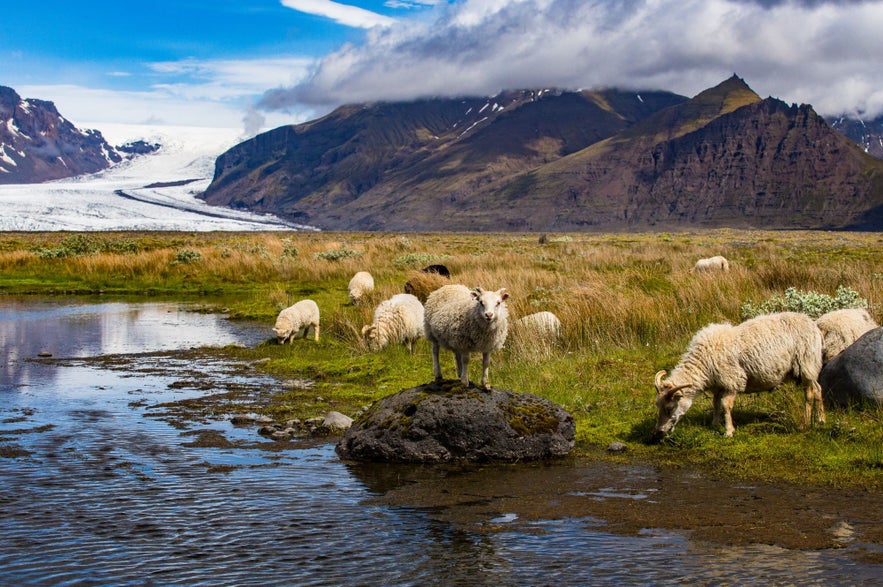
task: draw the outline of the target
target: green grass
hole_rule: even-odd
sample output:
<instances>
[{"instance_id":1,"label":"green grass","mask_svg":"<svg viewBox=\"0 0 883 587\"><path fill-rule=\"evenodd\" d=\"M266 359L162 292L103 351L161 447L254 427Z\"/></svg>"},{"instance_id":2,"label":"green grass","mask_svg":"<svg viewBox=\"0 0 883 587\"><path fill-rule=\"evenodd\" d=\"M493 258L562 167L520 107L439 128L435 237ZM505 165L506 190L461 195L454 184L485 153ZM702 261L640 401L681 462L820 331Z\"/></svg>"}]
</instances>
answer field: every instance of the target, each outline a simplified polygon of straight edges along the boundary
<instances>
[{"instance_id":1,"label":"green grass","mask_svg":"<svg viewBox=\"0 0 883 587\"><path fill-rule=\"evenodd\" d=\"M555 234L541 242L537 235L513 234L253 233L127 233L111 234L9 233L0 235L0 292L8 294L157 296L166 299L202 300L207 309L225 308L233 318L267 323L267 342L250 349L225 348L217 351L248 360L282 380L281 391L260 410L278 419L316 416L331 408L351 415L384 396L433 379L429 344L421 340L413 355L398 345L372 354L359 340L360 327L370 322L375 304L401 290L416 261L442 259L460 283L509 289L512 316L550 309L563 320L563 340L552 348L510 344L493 357L489 378L495 387L536 394L560 404L576 418L577 453L595 458L702 469L706 474L738 479L798 482L839 487L883 489L883 420L880 409L844 410L829 406L827 424L803 428L803 394L791 383L772 393L737 396L734 410L735 436L729 439L711 425L711 399L701 395L671 436L660 444L649 444L655 421L653 373L674 367L695 331L710 322L739 322L744 303L760 304L792 287L834 296L840 285L856 291L879 322L883 305L883 235L870 233L716 231L655 234ZM322 313L322 337L279 346L269 330L279 310L303 298L315 299ZM378 290L365 306L353 306L345 289L354 272L367 269L373 274ZM727 256L733 269L728 275L699 276L689 272L696 259L717 254ZM455 377L452 354L442 353L445 377ZM480 360L476 356L469 366L472 381L480 380ZM608 455L606 446L621 441L629 450ZM40 255L40 250L72 249L67 256ZM322 255L343 249L357 254Z\"/></svg>"}]
</instances>

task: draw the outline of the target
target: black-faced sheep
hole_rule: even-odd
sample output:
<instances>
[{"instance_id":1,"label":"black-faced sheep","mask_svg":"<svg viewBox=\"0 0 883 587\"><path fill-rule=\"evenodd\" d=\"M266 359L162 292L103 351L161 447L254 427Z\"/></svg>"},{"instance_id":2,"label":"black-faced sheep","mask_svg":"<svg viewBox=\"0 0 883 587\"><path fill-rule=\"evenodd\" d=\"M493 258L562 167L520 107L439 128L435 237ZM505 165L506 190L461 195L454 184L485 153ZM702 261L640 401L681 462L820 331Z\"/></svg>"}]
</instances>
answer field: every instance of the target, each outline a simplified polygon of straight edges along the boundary
<instances>
[{"instance_id":1,"label":"black-faced sheep","mask_svg":"<svg viewBox=\"0 0 883 587\"><path fill-rule=\"evenodd\" d=\"M709 258L699 259L695 264L691 272L699 273L706 272L727 272L730 268L728 260L722 256L715 256Z\"/></svg>"},{"instance_id":2,"label":"black-faced sheep","mask_svg":"<svg viewBox=\"0 0 883 587\"><path fill-rule=\"evenodd\" d=\"M424 336L424 308L420 301L414 296L409 294L397 294L380 303L375 310L372 324L364 326L361 333L369 348L374 351L378 351L393 343L403 343L408 345L409 349L413 353L415 341Z\"/></svg>"},{"instance_id":3,"label":"black-faced sheep","mask_svg":"<svg viewBox=\"0 0 883 587\"><path fill-rule=\"evenodd\" d=\"M350 300L352 304L359 304L366 300L366 298L372 294L374 290L374 280L372 275L366 271L359 271L353 276L348 285L348 291Z\"/></svg>"},{"instance_id":4,"label":"black-faced sheep","mask_svg":"<svg viewBox=\"0 0 883 587\"><path fill-rule=\"evenodd\" d=\"M731 414L736 393L772 390L789 378L798 379L805 389L805 422L810 424L813 407L820 423L826 421L818 377L821 367L822 342L819 330L809 316L794 311L759 316L736 326L728 324L712 324L698 331L668 379L664 380L665 371L659 371L655 376L657 415L656 438L669 433L690 407L696 395L704 390L713 391L713 423L718 426L721 407L724 415L725 436L730 437L734 431Z\"/></svg>"},{"instance_id":5,"label":"black-faced sheep","mask_svg":"<svg viewBox=\"0 0 883 587\"><path fill-rule=\"evenodd\" d=\"M505 303L509 296L505 289L490 292L479 288L471 290L462 285L446 285L431 293L425 303L425 335L432 345L433 367L436 380L442 380L439 358L439 348L453 350L459 379L465 386L469 386L468 373L469 354L473 352L482 352L482 387L490 389L488 375L491 353L501 348L505 342L508 330L508 311Z\"/></svg>"},{"instance_id":6,"label":"black-faced sheep","mask_svg":"<svg viewBox=\"0 0 883 587\"><path fill-rule=\"evenodd\" d=\"M829 312L816 319L816 323L822 335L823 347L823 364L827 362L839 354L864 334L878 326L867 310L858 308L842 309Z\"/></svg>"},{"instance_id":7,"label":"black-faced sheep","mask_svg":"<svg viewBox=\"0 0 883 587\"><path fill-rule=\"evenodd\" d=\"M306 339L310 327L314 328L314 340L319 341L320 318L319 309L314 300L302 300L291 306L282 310L278 316L273 330L280 344L284 344L286 340L292 342L299 333Z\"/></svg>"}]
</instances>

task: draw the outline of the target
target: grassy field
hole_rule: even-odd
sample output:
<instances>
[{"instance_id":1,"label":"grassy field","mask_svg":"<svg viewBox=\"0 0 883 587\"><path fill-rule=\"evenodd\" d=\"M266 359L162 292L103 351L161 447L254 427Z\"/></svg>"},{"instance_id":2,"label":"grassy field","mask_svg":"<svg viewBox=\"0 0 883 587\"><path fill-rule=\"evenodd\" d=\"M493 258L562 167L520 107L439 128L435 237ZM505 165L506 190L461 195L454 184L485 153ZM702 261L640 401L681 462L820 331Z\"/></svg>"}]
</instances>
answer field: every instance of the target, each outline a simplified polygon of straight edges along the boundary
<instances>
[{"instance_id":1,"label":"grassy field","mask_svg":"<svg viewBox=\"0 0 883 587\"><path fill-rule=\"evenodd\" d=\"M791 287L833 296L840 285L860 294L879 323L883 317L883 233L765 232L718 230L676 233L532 235L519 234L249 233L0 233L0 294L153 296L164 299L202 300L208 308L224 307L232 317L267 322L268 340L254 349L223 349L223 353L261 360L262 368L286 380L309 378L317 382L308 392L286 383L264 411L278 417L313 416L330 407L350 414L382 396L432 380L430 346L422 340L413 355L400 346L371 354L358 337L362 326L370 322L376 303L403 290L404 283L426 264L443 263L450 268L455 282L492 289L507 287L513 317L547 309L558 315L563 325L562 341L552 349L512 339L493 359L490 375L493 386L540 395L565 406L577 420L577 453L605 459L649 462L664 466L697 467L715 476L883 489L883 410L844 410L829 407L826 425L803 428L803 394L790 383L771 393L738 396L734 410L735 438L727 439L711 425L711 398L701 396L667 442L648 444L655 419L653 376L658 369L672 369L695 332L710 322L741 322L744 304L759 304ZM270 329L280 309L306 297L316 300L322 312L322 340L276 345ZM378 288L366 305L350 305L345 287L358 270L370 270ZM692 274L695 259L719 254L729 258L732 270L726 275ZM626 453L607 454L606 447L614 440L628 445ZM443 357L445 377L455 377L451 353ZM480 361L472 361L471 380L479 380Z\"/></svg>"}]
</instances>

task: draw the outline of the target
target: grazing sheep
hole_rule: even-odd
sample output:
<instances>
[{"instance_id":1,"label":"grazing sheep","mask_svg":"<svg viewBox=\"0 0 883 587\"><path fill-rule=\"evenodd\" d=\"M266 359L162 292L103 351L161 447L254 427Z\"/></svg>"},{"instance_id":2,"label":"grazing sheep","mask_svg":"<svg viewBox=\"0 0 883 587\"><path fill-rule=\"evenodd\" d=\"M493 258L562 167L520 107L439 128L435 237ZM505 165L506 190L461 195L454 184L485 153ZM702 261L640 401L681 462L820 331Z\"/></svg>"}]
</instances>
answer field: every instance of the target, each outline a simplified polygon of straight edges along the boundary
<instances>
[{"instance_id":1,"label":"grazing sheep","mask_svg":"<svg viewBox=\"0 0 883 587\"><path fill-rule=\"evenodd\" d=\"M699 259L693 267L692 272L700 273L701 272L728 272L730 268L728 260L722 256L716 256L709 258Z\"/></svg>"},{"instance_id":2,"label":"grazing sheep","mask_svg":"<svg viewBox=\"0 0 883 587\"><path fill-rule=\"evenodd\" d=\"M305 299L281 311L276 320L274 331L280 344L284 344L286 340L293 342L294 338L300 333L305 339L311 326L314 330L314 340L319 341L320 319L319 308L313 300Z\"/></svg>"},{"instance_id":3,"label":"grazing sheep","mask_svg":"<svg viewBox=\"0 0 883 587\"><path fill-rule=\"evenodd\" d=\"M439 349L444 348L454 352L458 376L464 386L469 386L468 373L469 354L473 352L482 352L482 385L483 389L490 389L488 375L491 353L503 347L508 331L508 311L505 303L509 296L505 289L486 291L480 288L471 290L462 285L446 285L431 293L425 303L425 335L432 345L433 367L436 380L442 380L439 358Z\"/></svg>"},{"instance_id":4,"label":"grazing sheep","mask_svg":"<svg viewBox=\"0 0 883 587\"><path fill-rule=\"evenodd\" d=\"M815 406L818 422L824 423L825 417L821 388L817 380L821 369L822 342L819 330L809 316L793 311L758 316L737 326L726 324L712 324L703 328L693 337L687 350L667 380L663 380L666 371L659 371L655 376L657 415L656 438L669 433L690 407L696 395L703 390L711 390L713 394L713 423L718 426L721 407L724 415L725 436L732 437L734 430L731 413L736 394L742 392L756 392L772 390L788 378L799 379L805 390L805 420L808 425Z\"/></svg>"},{"instance_id":5,"label":"grazing sheep","mask_svg":"<svg viewBox=\"0 0 883 587\"><path fill-rule=\"evenodd\" d=\"M826 363L844 350L864 334L878 326L867 310L860 308L842 309L829 312L816 319L816 324L821 332L823 344L823 363Z\"/></svg>"},{"instance_id":6,"label":"grazing sheep","mask_svg":"<svg viewBox=\"0 0 883 587\"><path fill-rule=\"evenodd\" d=\"M412 271L404 287L404 292L414 295L423 303L425 303L429 295L434 291L445 285L449 285L451 280L439 273L434 272Z\"/></svg>"},{"instance_id":7,"label":"grazing sheep","mask_svg":"<svg viewBox=\"0 0 883 587\"><path fill-rule=\"evenodd\" d=\"M560 337L561 322L554 313L547 311L542 311L525 316L514 321L511 326L511 335L515 347L523 349L540 347L547 348L551 347Z\"/></svg>"},{"instance_id":8,"label":"grazing sheep","mask_svg":"<svg viewBox=\"0 0 883 587\"><path fill-rule=\"evenodd\" d=\"M415 341L424 336L424 308L420 301L414 296L409 294L397 294L380 303L375 310L372 324L364 326L361 333L369 348L374 351L379 351L391 343L401 342L408 345L410 351L413 352Z\"/></svg>"},{"instance_id":9,"label":"grazing sheep","mask_svg":"<svg viewBox=\"0 0 883 587\"><path fill-rule=\"evenodd\" d=\"M348 291L350 300L352 304L358 304L365 300L374 290L374 280L371 274L366 271L359 271L353 276L348 285Z\"/></svg>"},{"instance_id":10,"label":"grazing sheep","mask_svg":"<svg viewBox=\"0 0 883 587\"><path fill-rule=\"evenodd\" d=\"M420 272L427 273L434 273L442 276L446 278L450 278L451 276L449 269L445 265L441 264L434 264L423 268Z\"/></svg>"}]
</instances>

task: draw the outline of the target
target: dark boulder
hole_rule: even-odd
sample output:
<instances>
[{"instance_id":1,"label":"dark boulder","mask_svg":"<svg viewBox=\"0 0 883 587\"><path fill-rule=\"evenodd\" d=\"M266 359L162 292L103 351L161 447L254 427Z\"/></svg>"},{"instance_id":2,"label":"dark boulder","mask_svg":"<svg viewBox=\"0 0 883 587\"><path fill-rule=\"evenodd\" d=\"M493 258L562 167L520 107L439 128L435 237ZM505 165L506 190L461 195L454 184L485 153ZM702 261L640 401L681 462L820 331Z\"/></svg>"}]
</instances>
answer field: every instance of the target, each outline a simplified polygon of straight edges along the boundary
<instances>
[{"instance_id":1,"label":"dark boulder","mask_svg":"<svg viewBox=\"0 0 883 587\"><path fill-rule=\"evenodd\" d=\"M574 446L575 426L573 417L560 406L537 396L496 389L485 391L472 386L466 388L458 381L449 380L423 385L396 393L377 402L348 429L337 446L338 455L347 460L426 463L456 461L477 462L538 460L566 456Z\"/></svg>"},{"instance_id":2,"label":"dark boulder","mask_svg":"<svg viewBox=\"0 0 883 587\"><path fill-rule=\"evenodd\" d=\"M883 327L879 327L866 333L825 365L820 374L819 381L822 387L825 399L844 406L870 403L883 406Z\"/></svg>"}]
</instances>

